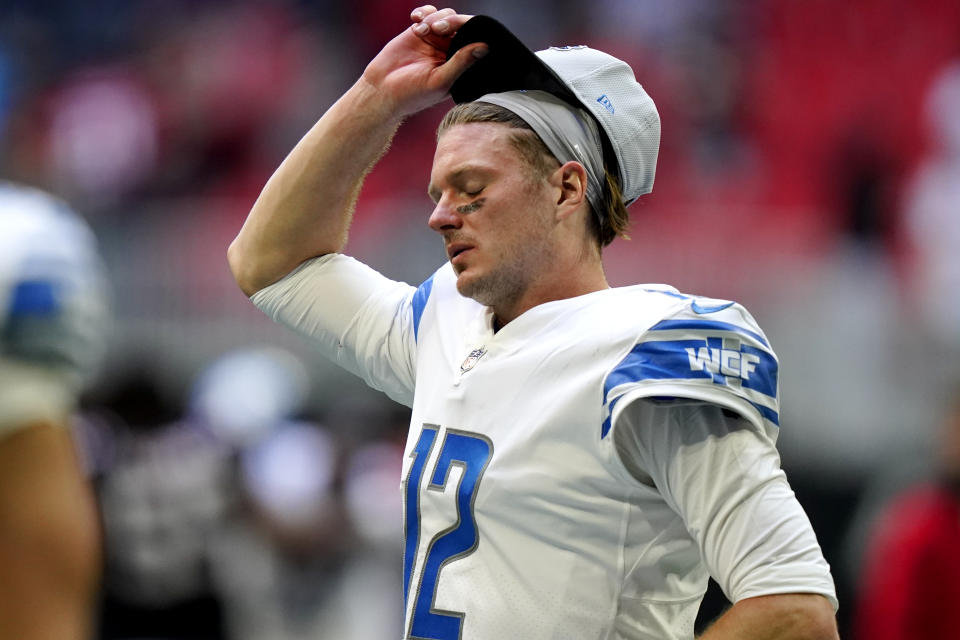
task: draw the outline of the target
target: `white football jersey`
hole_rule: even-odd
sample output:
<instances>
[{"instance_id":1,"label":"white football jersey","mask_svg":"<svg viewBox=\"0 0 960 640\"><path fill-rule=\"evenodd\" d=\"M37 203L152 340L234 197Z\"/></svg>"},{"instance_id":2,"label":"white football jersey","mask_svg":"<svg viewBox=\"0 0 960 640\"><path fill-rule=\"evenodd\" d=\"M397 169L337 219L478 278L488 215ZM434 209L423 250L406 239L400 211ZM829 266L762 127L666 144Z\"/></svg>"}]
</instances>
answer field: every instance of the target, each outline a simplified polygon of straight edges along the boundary
<instances>
[{"instance_id":1,"label":"white football jersey","mask_svg":"<svg viewBox=\"0 0 960 640\"><path fill-rule=\"evenodd\" d=\"M773 443L778 425L778 362L765 337L744 308L732 302L690 297L662 285L609 289L536 306L494 333L491 310L457 293L453 270L448 263L417 289L388 280L345 256L325 256L306 263L282 280L253 295L252 301L275 319L310 336L325 354L413 409L403 468L405 639L692 638L694 620L711 572L733 599L776 592L816 592L833 598L833 586L807 520L788 536L805 540L796 562L815 565L808 571L784 567L785 585L762 575L736 575L736 560L749 555L714 549L719 536L693 512L725 503L727 485L738 491L739 477L704 479L704 491L684 491L639 481L622 462L613 438L625 409L643 398L666 404L683 399L707 402L739 414L760 450L766 477L782 477ZM726 541L749 529L752 515L740 514ZM794 500L784 480L775 502ZM779 512L770 518L770 532L788 520ZM662 475L664 486L678 475ZM662 477L648 464L653 480Z\"/></svg>"},{"instance_id":2,"label":"white football jersey","mask_svg":"<svg viewBox=\"0 0 960 640\"><path fill-rule=\"evenodd\" d=\"M0 434L40 419L62 420L104 349L107 313L105 278L93 235L87 225L63 202L37 190L0 182Z\"/></svg>"}]
</instances>

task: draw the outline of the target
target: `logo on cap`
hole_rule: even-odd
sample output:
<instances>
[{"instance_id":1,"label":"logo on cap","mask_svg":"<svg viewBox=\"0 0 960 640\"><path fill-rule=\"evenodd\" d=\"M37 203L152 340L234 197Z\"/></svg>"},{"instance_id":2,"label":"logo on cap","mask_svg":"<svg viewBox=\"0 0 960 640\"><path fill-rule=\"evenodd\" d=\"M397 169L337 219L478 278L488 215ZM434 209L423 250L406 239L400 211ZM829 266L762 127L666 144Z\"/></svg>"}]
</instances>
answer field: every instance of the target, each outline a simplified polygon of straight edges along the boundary
<instances>
[{"instance_id":1,"label":"logo on cap","mask_svg":"<svg viewBox=\"0 0 960 640\"><path fill-rule=\"evenodd\" d=\"M602 94L597 100L598 104L599 103L605 108L612 114L616 113L614 107L606 94Z\"/></svg>"},{"instance_id":2,"label":"logo on cap","mask_svg":"<svg viewBox=\"0 0 960 640\"><path fill-rule=\"evenodd\" d=\"M553 46L548 48L559 51L567 51L587 48L587 45L567 45L563 46Z\"/></svg>"}]
</instances>

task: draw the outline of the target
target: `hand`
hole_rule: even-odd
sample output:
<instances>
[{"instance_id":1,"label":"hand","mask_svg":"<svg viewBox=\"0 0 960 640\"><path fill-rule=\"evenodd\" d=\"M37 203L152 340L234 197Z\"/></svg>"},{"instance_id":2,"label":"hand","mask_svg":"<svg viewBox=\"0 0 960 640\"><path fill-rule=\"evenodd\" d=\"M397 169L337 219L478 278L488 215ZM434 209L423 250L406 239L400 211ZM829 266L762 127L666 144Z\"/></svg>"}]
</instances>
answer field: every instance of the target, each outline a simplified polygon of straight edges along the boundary
<instances>
[{"instance_id":1,"label":"hand","mask_svg":"<svg viewBox=\"0 0 960 640\"><path fill-rule=\"evenodd\" d=\"M459 50L450 60L446 60L446 52L455 33L471 16L456 13L453 9L436 10L432 5L425 5L414 10L411 14L412 25L390 41L368 65L361 78L388 100L395 113L402 117L429 107L445 98L455 80L489 49L485 43L474 43Z\"/></svg>"}]
</instances>

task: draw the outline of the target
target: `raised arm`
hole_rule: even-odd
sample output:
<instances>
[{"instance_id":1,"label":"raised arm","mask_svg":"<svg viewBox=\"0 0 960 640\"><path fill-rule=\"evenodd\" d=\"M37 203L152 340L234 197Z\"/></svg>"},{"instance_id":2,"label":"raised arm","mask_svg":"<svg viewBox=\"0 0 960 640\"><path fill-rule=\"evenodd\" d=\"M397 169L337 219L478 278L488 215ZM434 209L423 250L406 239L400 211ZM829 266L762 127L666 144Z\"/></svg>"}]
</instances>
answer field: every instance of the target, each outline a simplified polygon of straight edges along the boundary
<instances>
[{"instance_id":1,"label":"raised arm","mask_svg":"<svg viewBox=\"0 0 960 640\"><path fill-rule=\"evenodd\" d=\"M360 78L319 120L298 143L268 181L240 231L228 249L228 263L239 286L248 296L283 277L306 259L343 250L351 217L364 177L384 153L403 118L443 100L456 78L487 50L480 42L463 49L447 62L445 54L454 33L470 16L458 14L452 9L437 10L429 4L411 12L412 25L389 42L369 64Z\"/></svg>"}]
</instances>

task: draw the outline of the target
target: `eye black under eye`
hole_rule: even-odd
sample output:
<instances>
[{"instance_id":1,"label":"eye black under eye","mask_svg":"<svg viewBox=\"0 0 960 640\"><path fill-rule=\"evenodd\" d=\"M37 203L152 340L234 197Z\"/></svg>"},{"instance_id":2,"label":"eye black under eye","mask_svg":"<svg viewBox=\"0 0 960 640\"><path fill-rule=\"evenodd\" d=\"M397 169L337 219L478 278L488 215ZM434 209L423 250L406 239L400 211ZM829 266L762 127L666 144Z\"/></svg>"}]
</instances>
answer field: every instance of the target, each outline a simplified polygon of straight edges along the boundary
<instances>
[{"instance_id":1,"label":"eye black under eye","mask_svg":"<svg viewBox=\"0 0 960 640\"><path fill-rule=\"evenodd\" d=\"M480 198L468 204L457 207L458 213L465 214L471 213L477 210L482 207L485 202L485 198Z\"/></svg>"}]
</instances>

